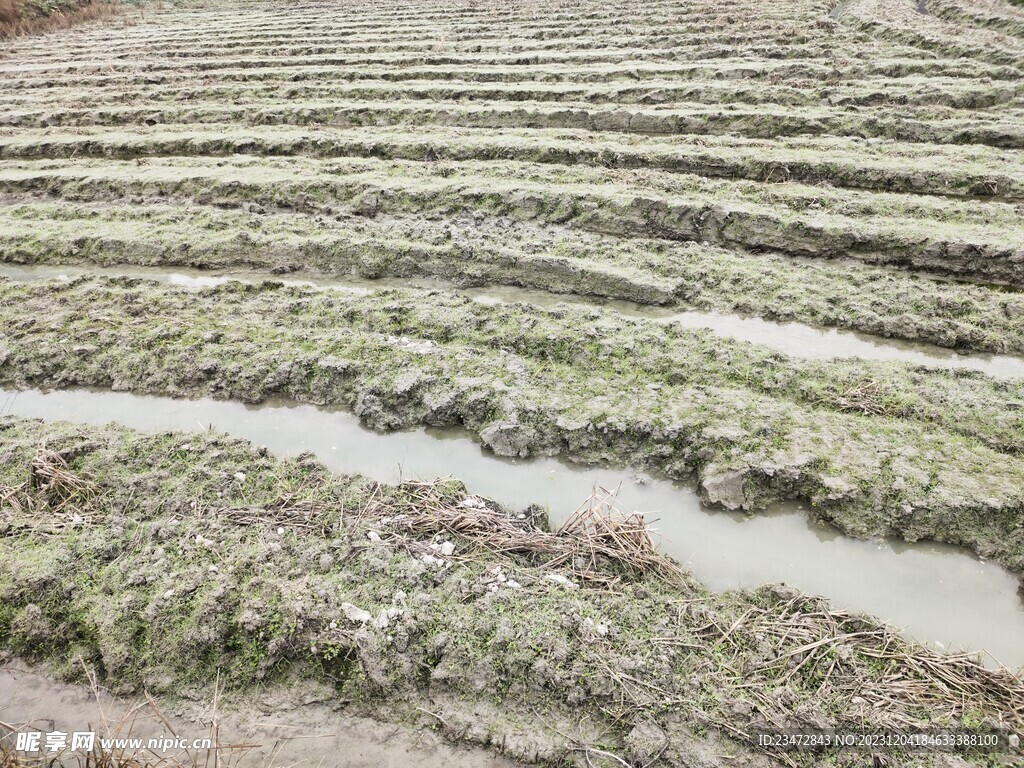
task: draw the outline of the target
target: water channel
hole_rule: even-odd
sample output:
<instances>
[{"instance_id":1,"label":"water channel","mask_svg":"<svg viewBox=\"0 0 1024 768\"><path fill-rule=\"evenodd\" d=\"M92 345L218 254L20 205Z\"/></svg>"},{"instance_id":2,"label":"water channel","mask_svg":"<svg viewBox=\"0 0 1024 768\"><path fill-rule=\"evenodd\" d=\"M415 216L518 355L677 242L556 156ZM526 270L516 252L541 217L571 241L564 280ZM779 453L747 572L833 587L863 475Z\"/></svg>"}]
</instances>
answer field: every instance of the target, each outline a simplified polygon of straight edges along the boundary
<instances>
[{"instance_id":1,"label":"water channel","mask_svg":"<svg viewBox=\"0 0 1024 768\"><path fill-rule=\"evenodd\" d=\"M49 392L0 389L0 414L91 424L117 423L144 431L216 429L249 440L281 457L312 451L334 472L358 473L382 481L455 475L473 491L518 509L535 502L548 506L554 524L571 514L596 486L620 489L619 500L625 507L642 512L661 537L661 547L715 591L778 582L828 597L836 607L869 613L902 629L907 635L941 649L987 650L998 662L1013 667L1024 667L1024 603L1018 580L1012 574L961 549L930 542L860 541L812 523L795 503L749 517L704 507L688 485L656 478L638 484L635 474L625 470L574 466L549 458L514 461L495 457L460 430L421 429L383 434L364 429L353 414L306 405L272 403L258 406L208 399L184 400L105 391L63 390Z\"/></svg>"},{"instance_id":2,"label":"water channel","mask_svg":"<svg viewBox=\"0 0 1024 768\"><path fill-rule=\"evenodd\" d=\"M1024 356L959 352L934 345L885 338L849 331L817 327L795 322L780 322L735 314L666 308L621 301L611 301L504 286L490 286L478 288L461 288L457 290L483 303L521 302L548 308L572 303L587 308L605 308L627 316L709 330L720 336L754 343L793 357L811 359L861 358L867 360L895 361L941 368L974 370L999 378L1024 378ZM381 288L407 288L415 286L452 290L451 285L427 280L379 280L272 276L265 273L241 272L221 273L199 270L152 267L128 267L106 268L69 266L0 264L0 276L20 281L43 279L69 279L83 275L118 276L148 279L183 288L203 288L217 286L233 280L252 283L273 280L292 286L324 288L365 295Z\"/></svg>"}]
</instances>

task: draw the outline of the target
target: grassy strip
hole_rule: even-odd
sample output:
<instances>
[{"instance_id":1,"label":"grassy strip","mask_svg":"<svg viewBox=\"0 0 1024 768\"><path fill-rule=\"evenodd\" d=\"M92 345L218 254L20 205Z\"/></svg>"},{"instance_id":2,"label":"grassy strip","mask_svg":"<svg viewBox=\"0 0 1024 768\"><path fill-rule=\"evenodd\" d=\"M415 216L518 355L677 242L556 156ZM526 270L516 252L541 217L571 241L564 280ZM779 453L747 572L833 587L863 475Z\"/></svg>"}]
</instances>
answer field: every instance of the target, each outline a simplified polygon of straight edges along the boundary
<instances>
[{"instance_id":1,"label":"grassy strip","mask_svg":"<svg viewBox=\"0 0 1024 768\"><path fill-rule=\"evenodd\" d=\"M393 82L418 81L450 81L484 83L631 83L639 77L677 81L710 80L796 81L811 79L834 83L885 78L945 78L969 80L985 78L996 81L1014 81L1022 72L1014 67L994 66L968 60L944 60L894 57L861 61L850 59L828 66L818 61L782 62L747 57L717 60L712 62L674 63L636 61L623 65L592 65L533 67L523 70L500 66L476 66L457 69L415 66L398 69L358 65L341 71L336 68L312 65L279 69L269 66L259 69L232 69L221 72L218 81L221 85L252 83L269 83L285 87L294 82L355 82L366 80ZM0 91L7 92L49 88L137 86L141 84L193 87L191 73L146 74L140 81L137 74L127 71L72 74L47 70L40 72L14 70L6 81L0 83ZM252 45L253 37L246 35L243 44ZM100 41L96 49L101 50L106 41Z\"/></svg>"},{"instance_id":2,"label":"grassy strip","mask_svg":"<svg viewBox=\"0 0 1024 768\"><path fill-rule=\"evenodd\" d=\"M13 193L45 193L83 202L130 197L137 201L189 198L203 204L236 207L249 203L332 215L345 211L371 216L382 213L459 214L467 210L547 223L568 224L590 231L623 236L706 242L725 246L772 250L799 256L861 259L865 261L1019 284L1024 283L1024 234L1015 207L1005 204L969 204L951 200L851 192L833 193L819 187L723 181L677 174L500 162L435 163L349 159L326 162L311 158L291 159L238 157L227 160L155 158L143 163L84 161L71 165L42 162L7 163L0 171L0 189Z\"/></svg>"},{"instance_id":3,"label":"grassy strip","mask_svg":"<svg viewBox=\"0 0 1024 768\"><path fill-rule=\"evenodd\" d=\"M955 0L930 0L929 11L935 15L950 21L964 23L969 26L980 27L1019 37L1024 37L1024 15L1019 12L1014 13L1012 8L998 3L966 3Z\"/></svg>"},{"instance_id":4,"label":"grassy strip","mask_svg":"<svg viewBox=\"0 0 1024 768\"><path fill-rule=\"evenodd\" d=\"M759 728L900 730L932 727L1017 729L1024 727L1020 681L1005 672L988 671L964 656L947 657L910 644L868 617L832 610L825 601L781 587L712 595L686 576L631 571L612 556L591 562L597 584L553 563L547 547L573 547L573 536L551 536L468 494L458 481L392 487L329 474L309 457L280 462L242 442L214 434L145 436L120 428L81 428L6 418L0 426L0 637L5 648L34 660L48 660L67 677L81 675L81 659L117 690L183 694L214 679L235 690L286 678L313 677L333 684L351 708L394 717L426 712L452 737L482 742L516 758L562 765L570 753L618 754L637 765L690 766L697 760L732 759L747 765L819 765L818 758L851 766L860 756L762 753L753 740ZM506 533L500 547L479 532L487 521ZM913 758L919 766L947 765L945 756L924 754ZM477 526L456 530L450 521L471 518ZM966 755L970 764L991 764L987 755Z\"/></svg>"},{"instance_id":5,"label":"grassy strip","mask_svg":"<svg viewBox=\"0 0 1024 768\"><path fill-rule=\"evenodd\" d=\"M733 507L755 507L779 498L798 497L812 501L817 514L853 534L926 537L967 546L1016 570L1024 572L1024 530L1020 525L1024 468L1019 457L995 449L1019 450L1021 383L994 382L981 376L923 372L892 364L799 362L706 333L624 319L613 314L537 310L521 305L486 307L459 297L395 292L355 298L322 291L236 284L203 291L182 291L133 280L84 279L67 284L1 285L4 353L0 373L5 381L41 386L96 385L162 394L203 394L257 401L276 393L301 401L349 406L371 427L390 429L416 424L465 425L502 456L558 452L582 461L607 460L661 469L678 478L697 473L706 499Z\"/></svg>"},{"instance_id":6,"label":"grassy strip","mask_svg":"<svg viewBox=\"0 0 1024 768\"><path fill-rule=\"evenodd\" d=\"M7 107L30 108L54 100L73 100L80 106L146 104L155 109L186 101L206 101L217 99L261 108L285 98L306 101L428 101L456 103L478 101L505 102L567 102L601 104L641 104L710 103L751 105L765 103L798 106L814 106L825 102L839 106L917 105L950 107L958 109L986 109L1002 105L1021 104L1024 85L995 84L958 80L903 78L884 82L826 82L816 89L802 88L784 83L695 81L683 82L650 80L641 85L630 82L605 85L522 82L507 83L363 81L355 84L270 82L211 84L179 88L148 84L131 90L68 88L66 92L24 93L18 98L4 99Z\"/></svg>"},{"instance_id":7,"label":"grassy strip","mask_svg":"<svg viewBox=\"0 0 1024 768\"><path fill-rule=\"evenodd\" d=\"M880 146L848 139L774 141L746 141L734 138L680 137L673 141L624 134L553 131L454 131L437 128L429 136L405 131L319 128L210 126L201 129L169 126L148 129L82 130L64 135L24 129L9 137L0 137L0 157L26 159L116 158L131 159L158 156L219 156L241 154L270 156L361 157L393 160L508 161L648 170L774 183L795 182L881 191L954 196L999 197L1008 200L1024 200L1024 174L1012 154L977 147L885 143Z\"/></svg>"},{"instance_id":8,"label":"grassy strip","mask_svg":"<svg viewBox=\"0 0 1024 768\"><path fill-rule=\"evenodd\" d=\"M905 44L939 56L955 58L967 58L999 64L1008 64L1018 68L1024 65L1024 45L1021 40L1004 34L963 24L951 24L926 13L919 13L914 3L902 0L853 0L843 6L842 22L868 33L877 39Z\"/></svg>"},{"instance_id":9,"label":"grassy strip","mask_svg":"<svg viewBox=\"0 0 1024 768\"><path fill-rule=\"evenodd\" d=\"M156 108L150 105L79 109L69 105L46 109L7 109L0 117L0 126L37 128L171 124L326 125L337 127L378 126L435 126L501 129L545 128L659 135L685 134L734 135L765 139L807 135L833 135L945 144L979 144L1012 149L1024 149L1024 132L1011 109L991 114L976 112L969 117L955 111L915 109L901 115L897 108L847 109L789 109L768 105L724 110L719 106L654 109L648 108L603 108L574 104L560 105L522 103L506 105L465 104L455 105L402 104L359 102L348 103L308 101L269 105L261 109L207 102Z\"/></svg>"},{"instance_id":10,"label":"grassy strip","mask_svg":"<svg viewBox=\"0 0 1024 768\"><path fill-rule=\"evenodd\" d=\"M681 306L791 320L964 349L995 352L1024 351L1024 295L973 285L934 281L867 265L794 260L776 255L643 239L620 239L561 227L467 214L442 218L380 216L330 219L298 213L274 213L250 205L247 212L192 205L187 211L172 205L80 205L41 203L0 208L0 245L7 261L30 263L183 266L266 269L275 272L303 271L338 277L354 274L366 277L435 277L470 285L496 283L654 304L678 302Z\"/></svg>"},{"instance_id":11,"label":"grassy strip","mask_svg":"<svg viewBox=\"0 0 1024 768\"><path fill-rule=\"evenodd\" d=\"M87 22L109 18L119 12L120 4L93 0L0 0L0 40L55 31Z\"/></svg>"}]
</instances>

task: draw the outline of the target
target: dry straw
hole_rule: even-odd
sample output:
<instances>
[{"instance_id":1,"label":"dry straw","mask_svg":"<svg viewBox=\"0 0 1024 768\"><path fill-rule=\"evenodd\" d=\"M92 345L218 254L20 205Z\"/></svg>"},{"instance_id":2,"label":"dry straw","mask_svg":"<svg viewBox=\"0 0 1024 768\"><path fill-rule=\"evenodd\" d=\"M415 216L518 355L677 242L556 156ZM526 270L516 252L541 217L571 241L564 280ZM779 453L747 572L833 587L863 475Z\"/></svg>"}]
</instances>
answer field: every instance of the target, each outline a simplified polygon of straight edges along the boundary
<instances>
[{"instance_id":1,"label":"dry straw","mask_svg":"<svg viewBox=\"0 0 1024 768\"><path fill-rule=\"evenodd\" d=\"M41 533L57 533L69 527L88 523L92 518L92 502L98 490L96 484L80 477L71 470L66 460L57 452L41 445L30 462L28 477L23 483L13 486L0 484L0 519L18 529L29 529Z\"/></svg>"},{"instance_id":2,"label":"dry straw","mask_svg":"<svg viewBox=\"0 0 1024 768\"><path fill-rule=\"evenodd\" d=\"M389 526L419 535L443 532L468 539L472 544L497 553L528 555L541 567L566 571L580 580L608 585L620 581L623 575L636 576L655 574L674 582L683 582L684 576L678 565L657 550L645 521L639 514L624 512L616 503L616 492L597 487L580 508L555 532L543 531L532 519L516 520L489 501L474 496L454 497L443 492L444 481L429 482L406 482L399 486L398 493L384 498L372 498L360 513L359 518L387 519Z\"/></svg>"},{"instance_id":3,"label":"dry straw","mask_svg":"<svg viewBox=\"0 0 1024 768\"><path fill-rule=\"evenodd\" d=\"M122 12L122 4L112 2L97 2L86 0L75 7L70 7L65 10L55 10L47 14L39 13L26 13L26 3L21 0L0 0L0 40L22 36L46 33L88 22L112 17Z\"/></svg>"}]
</instances>

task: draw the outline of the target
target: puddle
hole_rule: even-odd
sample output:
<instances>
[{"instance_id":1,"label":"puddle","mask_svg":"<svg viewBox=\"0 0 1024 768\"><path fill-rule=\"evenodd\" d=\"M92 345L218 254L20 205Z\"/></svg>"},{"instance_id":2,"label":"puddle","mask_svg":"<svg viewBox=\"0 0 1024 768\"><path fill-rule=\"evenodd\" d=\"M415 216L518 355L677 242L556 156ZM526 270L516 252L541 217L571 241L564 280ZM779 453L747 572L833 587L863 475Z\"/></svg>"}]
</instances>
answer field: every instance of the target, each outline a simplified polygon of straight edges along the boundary
<instances>
[{"instance_id":1,"label":"puddle","mask_svg":"<svg viewBox=\"0 0 1024 768\"><path fill-rule=\"evenodd\" d=\"M943 368L975 370L997 378L1024 378L1024 356L959 352L931 345L883 338L849 331L820 328L795 322L779 322L732 314L697 311L680 312L676 309L643 305L625 301L592 299L537 290L508 287L457 288L439 281L399 279L339 279L278 276L255 272L220 273L198 270L152 267L91 268L68 266L28 266L0 264L0 276L20 281L40 279L68 279L88 274L142 278L184 288L206 288L224 284L232 280L255 283L271 280L291 286L325 288L364 296L378 289L419 287L458 291L484 304L520 302L548 308L563 304L609 309L627 316L709 330L718 335L764 346L791 357L820 360L850 358L898 362Z\"/></svg>"},{"instance_id":2,"label":"puddle","mask_svg":"<svg viewBox=\"0 0 1024 768\"><path fill-rule=\"evenodd\" d=\"M1017 578L995 564L984 562L958 548L932 543L858 541L811 523L797 504L751 517L703 508L696 494L684 484L657 479L638 485L630 471L573 466L554 459L508 460L490 455L460 430L418 430L381 434L362 428L353 414L305 405L273 404L258 406L209 399L179 400L105 391L65 390L49 392L0 390L0 413L92 424L115 422L140 430L199 430L211 427L265 446L280 457L311 450L334 472L357 473L386 482L453 475L465 481L471 490L518 509L536 501L549 507L554 524L572 513L597 484L613 489L621 484L620 500L626 507L642 511L661 535L663 549L685 565L709 587L718 591L779 581L808 592L827 596L836 607L873 614L904 630L906 634L941 649L987 650L1000 662L1015 668L1024 666L1024 603Z\"/></svg>"},{"instance_id":3,"label":"puddle","mask_svg":"<svg viewBox=\"0 0 1024 768\"><path fill-rule=\"evenodd\" d=\"M0 276L17 281L46 280L68 280L85 276L123 277L143 279L174 286L195 289L216 287L234 281L246 283L277 282L290 286L325 288L360 295L367 295L380 288L416 285L407 280L364 280L357 278L343 280L319 279L302 279L250 271L222 272L183 268L145 267L89 267L54 265L26 265L0 264Z\"/></svg>"},{"instance_id":4,"label":"puddle","mask_svg":"<svg viewBox=\"0 0 1024 768\"><path fill-rule=\"evenodd\" d=\"M0 743L16 746L15 733L59 731L70 736L76 732L94 732L97 738L140 738L141 746L121 746L125 756L139 757L142 764L173 766L230 766L234 768L266 768L270 766L372 768L517 768L515 763L480 749L450 746L435 734L345 715L334 710L331 691L320 691L313 702L296 702L287 691L255 692L256 700L235 709L236 701L216 712L211 707L196 703L174 704L158 703L156 711L143 699L118 699L102 691L94 693L90 688L51 681L17 660L0 667ZM57 756L48 754L37 765L89 766L81 749ZM163 747L176 737L190 743L207 738L223 747L219 749ZM215 741L210 722L216 713L218 726ZM213 697L213 679L204 694ZM149 739L159 740L150 749ZM118 751L111 744L107 753Z\"/></svg>"},{"instance_id":5,"label":"puddle","mask_svg":"<svg viewBox=\"0 0 1024 768\"><path fill-rule=\"evenodd\" d=\"M606 307L622 314L667 323L676 323L685 327L709 329L717 335L768 347L790 357L822 360L848 358L901 362L910 364L955 369L975 370L997 378L1024 377L1024 356L963 353L933 345L884 338L850 331L822 328L795 322L781 322L733 314L699 311L680 312L676 309L639 305L621 301L585 301L575 297L564 297L540 291L494 287L483 289L462 291L481 301L491 303L518 301L551 307L559 303L582 303L590 307Z\"/></svg>"},{"instance_id":6,"label":"puddle","mask_svg":"<svg viewBox=\"0 0 1024 768\"><path fill-rule=\"evenodd\" d=\"M794 322L779 322L753 317L694 311L681 313L665 320L693 328L708 328L721 335L769 347L789 356L813 359L860 358L867 360L897 361L910 364L957 369L972 369L997 378L1024 377L1024 357L972 353L966 354L929 345L897 340L884 339L854 332L819 328Z\"/></svg>"}]
</instances>

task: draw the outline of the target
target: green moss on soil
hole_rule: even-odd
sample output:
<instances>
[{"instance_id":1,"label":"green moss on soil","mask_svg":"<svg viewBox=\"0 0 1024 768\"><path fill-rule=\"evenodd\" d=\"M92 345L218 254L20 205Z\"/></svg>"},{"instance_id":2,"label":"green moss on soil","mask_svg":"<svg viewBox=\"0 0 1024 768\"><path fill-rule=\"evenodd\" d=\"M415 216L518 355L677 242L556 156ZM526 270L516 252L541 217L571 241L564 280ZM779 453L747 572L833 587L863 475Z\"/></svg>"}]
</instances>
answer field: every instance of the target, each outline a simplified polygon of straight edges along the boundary
<instances>
[{"instance_id":1,"label":"green moss on soil","mask_svg":"<svg viewBox=\"0 0 1024 768\"><path fill-rule=\"evenodd\" d=\"M140 689L188 696L218 677L232 692L300 676L327 681L354 710L410 715L420 705L439 715L449 736L482 742L518 758L556 764L572 746L553 723L637 761L682 767L710 750L756 766L775 763L752 744L752 733L770 723L797 728L881 728L906 725L988 728L998 721L1020 728L1023 714L991 692L966 699L912 660L940 656L907 643L869 618L830 611L826 602L778 586L714 596L685 575L680 582L627 575L609 561L599 567L617 582L611 590L582 584L572 590L548 578L543 555L494 553L469 536L437 537L436 530L404 529L393 515L418 503L405 486L383 486L355 477L333 477L309 456L279 462L244 442L213 433L144 435L115 427L89 429L8 418L0 419L0 487L21 487L39 444L62 455L73 474L94 486L68 503L59 485L18 491L19 506L0 506L0 645L74 679L86 664L122 693ZM432 503L458 505L468 492L450 480L432 487ZM450 539L455 547L445 567L423 560L433 544ZM1003 675L963 662L956 669L1000 681ZM845 765L850 758L834 754L825 757ZM347 604L373 617L360 620ZM944 764L926 755L920 765Z\"/></svg>"},{"instance_id":2,"label":"green moss on soil","mask_svg":"<svg viewBox=\"0 0 1024 768\"><path fill-rule=\"evenodd\" d=\"M470 285L488 284L513 285L654 304L676 303L683 306L799 321L976 350L1024 351L1024 295L976 285L938 281L866 265L796 260L779 255L723 249L706 244L680 244L648 239L623 239L550 225L466 213L456 216L390 216L329 218L297 212L272 212L251 204L240 212L196 207L185 218L178 207L164 203L132 206L35 203L10 207L0 214L0 245L7 260L22 263L179 266L260 269L279 273L300 271L336 277L435 277Z\"/></svg>"},{"instance_id":3,"label":"green moss on soil","mask_svg":"<svg viewBox=\"0 0 1024 768\"><path fill-rule=\"evenodd\" d=\"M1024 467L1020 454L1022 381L995 381L979 374L931 370L892 363L799 361L703 332L571 307L544 311L525 305L483 306L464 297L435 292L382 292L364 298L265 283L186 291L139 280L86 278L64 283L0 284L0 380L26 386L91 385L176 396L208 395L257 402L273 395L312 403L350 407L372 428L392 429L421 424L465 426L501 455L561 454L581 462L608 461L657 469L677 478L696 475L705 498L731 507L756 508L782 498L809 500L815 514L854 535L936 539L970 547L1018 572L1024 571L1024 529L1020 526ZM857 388L872 382L867 395L855 395Z\"/></svg>"}]
</instances>

